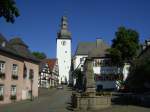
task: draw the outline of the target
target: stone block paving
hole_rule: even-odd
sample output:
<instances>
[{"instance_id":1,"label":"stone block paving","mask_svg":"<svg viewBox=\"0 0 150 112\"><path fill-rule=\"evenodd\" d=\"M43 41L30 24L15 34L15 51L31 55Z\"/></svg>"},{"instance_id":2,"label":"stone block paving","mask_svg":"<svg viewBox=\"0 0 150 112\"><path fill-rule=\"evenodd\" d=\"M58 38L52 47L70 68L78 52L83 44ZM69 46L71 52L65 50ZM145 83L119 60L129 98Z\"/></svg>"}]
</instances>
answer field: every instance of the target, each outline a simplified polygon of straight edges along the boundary
<instances>
[{"instance_id":1,"label":"stone block paving","mask_svg":"<svg viewBox=\"0 0 150 112\"><path fill-rule=\"evenodd\" d=\"M70 99L71 91L67 91L67 90L66 86L64 89L60 90L55 89L55 88L47 90L48 89L40 89L39 94L39 98L34 100L35 101L29 101L29 100L17 102L12 104L0 105L0 112L69 112L71 111L67 109L67 103L68 103Z\"/></svg>"},{"instance_id":2,"label":"stone block paving","mask_svg":"<svg viewBox=\"0 0 150 112\"><path fill-rule=\"evenodd\" d=\"M29 101L29 100L17 102L12 104L0 105L0 112L150 112L150 108L143 107L130 105L112 105L111 107L103 109L96 111L73 111L71 107L70 98L72 92L70 88L65 87L65 88L61 90L55 89L40 89L39 94L39 98L34 100L35 101Z\"/></svg>"}]
</instances>

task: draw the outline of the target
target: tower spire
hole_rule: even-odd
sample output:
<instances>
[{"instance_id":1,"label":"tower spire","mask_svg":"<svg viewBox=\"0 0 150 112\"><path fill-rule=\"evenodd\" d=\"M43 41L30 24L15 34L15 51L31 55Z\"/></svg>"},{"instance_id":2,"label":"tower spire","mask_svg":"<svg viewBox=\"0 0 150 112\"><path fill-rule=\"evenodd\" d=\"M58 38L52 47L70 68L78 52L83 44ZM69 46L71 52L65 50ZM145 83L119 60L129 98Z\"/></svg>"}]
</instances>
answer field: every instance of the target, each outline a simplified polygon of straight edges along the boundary
<instances>
[{"instance_id":1,"label":"tower spire","mask_svg":"<svg viewBox=\"0 0 150 112\"><path fill-rule=\"evenodd\" d=\"M66 16L62 16L61 23L61 27L59 32L58 33L58 38L71 38L71 34L68 30L68 20Z\"/></svg>"},{"instance_id":2,"label":"tower spire","mask_svg":"<svg viewBox=\"0 0 150 112\"><path fill-rule=\"evenodd\" d=\"M65 16L63 16L61 22L61 29L65 29L68 30L68 26L67 17Z\"/></svg>"}]
</instances>

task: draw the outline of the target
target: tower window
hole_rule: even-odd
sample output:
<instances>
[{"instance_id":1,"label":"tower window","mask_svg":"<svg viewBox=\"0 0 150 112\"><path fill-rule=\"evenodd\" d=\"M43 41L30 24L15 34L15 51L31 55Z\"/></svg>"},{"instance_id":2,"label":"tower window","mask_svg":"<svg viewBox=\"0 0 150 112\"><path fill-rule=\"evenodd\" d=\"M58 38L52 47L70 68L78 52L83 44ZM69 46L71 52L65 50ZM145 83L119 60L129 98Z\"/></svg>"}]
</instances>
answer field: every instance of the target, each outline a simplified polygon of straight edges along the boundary
<instances>
[{"instance_id":1,"label":"tower window","mask_svg":"<svg viewBox=\"0 0 150 112\"><path fill-rule=\"evenodd\" d=\"M61 43L62 45L66 45L66 41L62 41Z\"/></svg>"}]
</instances>

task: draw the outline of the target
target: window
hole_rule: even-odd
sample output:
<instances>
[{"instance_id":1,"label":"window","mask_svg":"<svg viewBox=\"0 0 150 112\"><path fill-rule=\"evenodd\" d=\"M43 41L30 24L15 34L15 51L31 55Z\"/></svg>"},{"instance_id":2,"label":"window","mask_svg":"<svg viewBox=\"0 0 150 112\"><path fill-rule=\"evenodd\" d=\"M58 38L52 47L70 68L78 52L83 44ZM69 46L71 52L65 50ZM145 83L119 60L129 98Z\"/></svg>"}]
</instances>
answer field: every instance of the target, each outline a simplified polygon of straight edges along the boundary
<instances>
[{"instance_id":1,"label":"window","mask_svg":"<svg viewBox=\"0 0 150 112\"><path fill-rule=\"evenodd\" d=\"M17 80L18 78L18 65L17 64L13 64L12 69L12 79Z\"/></svg>"},{"instance_id":2,"label":"window","mask_svg":"<svg viewBox=\"0 0 150 112\"><path fill-rule=\"evenodd\" d=\"M5 62L1 61L0 62L0 79L4 79L5 77Z\"/></svg>"},{"instance_id":3,"label":"window","mask_svg":"<svg viewBox=\"0 0 150 112\"><path fill-rule=\"evenodd\" d=\"M85 58L80 58L80 63L84 61L82 60Z\"/></svg>"},{"instance_id":4,"label":"window","mask_svg":"<svg viewBox=\"0 0 150 112\"><path fill-rule=\"evenodd\" d=\"M0 62L0 73L4 73L5 71L5 62L1 61Z\"/></svg>"},{"instance_id":5,"label":"window","mask_svg":"<svg viewBox=\"0 0 150 112\"><path fill-rule=\"evenodd\" d=\"M33 69L30 69L29 74L29 79L33 79L34 75L34 73Z\"/></svg>"},{"instance_id":6,"label":"window","mask_svg":"<svg viewBox=\"0 0 150 112\"><path fill-rule=\"evenodd\" d=\"M16 96L17 90L16 85L12 85L11 88L11 96Z\"/></svg>"},{"instance_id":7,"label":"window","mask_svg":"<svg viewBox=\"0 0 150 112\"><path fill-rule=\"evenodd\" d=\"M24 71L23 78L26 78L27 76L27 69L25 65L24 66Z\"/></svg>"},{"instance_id":8,"label":"window","mask_svg":"<svg viewBox=\"0 0 150 112\"><path fill-rule=\"evenodd\" d=\"M63 46L66 45L66 41L62 41L61 43Z\"/></svg>"},{"instance_id":9,"label":"window","mask_svg":"<svg viewBox=\"0 0 150 112\"><path fill-rule=\"evenodd\" d=\"M17 64L13 64L12 69L12 75L18 75L18 65Z\"/></svg>"},{"instance_id":10,"label":"window","mask_svg":"<svg viewBox=\"0 0 150 112\"><path fill-rule=\"evenodd\" d=\"M0 84L0 96L3 96L4 94L4 85L2 84Z\"/></svg>"},{"instance_id":11,"label":"window","mask_svg":"<svg viewBox=\"0 0 150 112\"><path fill-rule=\"evenodd\" d=\"M100 65L100 60L99 59L95 59L93 65L95 67L99 67Z\"/></svg>"},{"instance_id":12,"label":"window","mask_svg":"<svg viewBox=\"0 0 150 112\"><path fill-rule=\"evenodd\" d=\"M16 85L12 85L11 88L11 94L10 99L12 100L16 100L16 98L17 90Z\"/></svg>"},{"instance_id":13,"label":"window","mask_svg":"<svg viewBox=\"0 0 150 112\"><path fill-rule=\"evenodd\" d=\"M2 84L0 84L0 100L1 102L4 98L4 95L3 97L4 93L4 85Z\"/></svg>"}]
</instances>

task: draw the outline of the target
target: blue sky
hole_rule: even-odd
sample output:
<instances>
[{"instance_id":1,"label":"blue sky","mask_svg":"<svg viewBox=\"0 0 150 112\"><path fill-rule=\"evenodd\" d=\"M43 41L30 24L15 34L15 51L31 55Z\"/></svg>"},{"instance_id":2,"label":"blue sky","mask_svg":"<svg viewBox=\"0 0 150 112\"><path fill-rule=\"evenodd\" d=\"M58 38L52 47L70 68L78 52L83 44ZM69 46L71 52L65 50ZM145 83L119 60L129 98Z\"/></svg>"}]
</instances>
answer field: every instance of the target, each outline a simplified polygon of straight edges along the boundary
<instances>
[{"instance_id":1,"label":"blue sky","mask_svg":"<svg viewBox=\"0 0 150 112\"><path fill-rule=\"evenodd\" d=\"M109 44L111 44L111 40L114 38L114 34L119 26L123 26L134 29L139 32L140 36L140 41L142 42L150 37L150 0L17 0L17 5L20 11L21 16L17 18L14 24L6 23L3 18L0 18L0 32L8 39L10 39L17 36L22 38L25 41L32 51L40 51L46 53L49 58L55 57L56 53L56 41L57 33L60 28L60 22L61 16L65 14L65 11L67 15L69 20L69 29L72 33L72 51L73 55L78 43L82 41L94 41L98 38L101 38Z\"/></svg>"}]
</instances>

